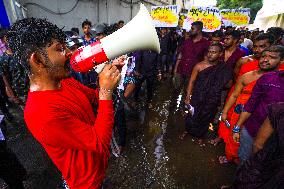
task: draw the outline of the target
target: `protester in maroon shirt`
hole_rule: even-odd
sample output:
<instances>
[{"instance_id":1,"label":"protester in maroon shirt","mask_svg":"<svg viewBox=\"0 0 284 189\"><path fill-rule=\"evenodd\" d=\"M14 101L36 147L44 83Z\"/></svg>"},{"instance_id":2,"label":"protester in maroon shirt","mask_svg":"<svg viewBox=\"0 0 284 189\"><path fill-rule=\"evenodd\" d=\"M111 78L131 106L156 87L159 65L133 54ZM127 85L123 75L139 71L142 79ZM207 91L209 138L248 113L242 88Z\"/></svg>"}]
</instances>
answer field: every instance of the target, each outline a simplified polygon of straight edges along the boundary
<instances>
[{"instance_id":1,"label":"protester in maroon shirt","mask_svg":"<svg viewBox=\"0 0 284 189\"><path fill-rule=\"evenodd\" d=\"M200 21L195 21L197 22L193 22L191 27L190 34L190 38L184 41L179 53L177 61L175 66L174 73L175 78L178 80L178 86L183 88L186 84L187 86L187 81L190 77L193 69L196 64L202 61L203 61L204 57L207 52L210 43L207 39L203 38L202 31L203 27L203 23Z\"/></svg>"},{"instance_id":2,"label":"protester in maroon shirt","mask_svg":"<svg viewBox=\"0 0 284 189\"><path fill-rule=\"evenodd\" d=\"M240 31L234 30L233 31L229 31L225 32L224 43L225 52L224 53L223 59L225 63L229 64L232 69L233 71L238 60L244 56L245 56L245 52L238 47L241 34Z\"/></svg>"},{"instance_id":3,"label":"protester in maroon shirt","mask_svg":"<svg viewBox=\"0 0 284 189\"><path fill-rule=\"evenodd\" d=\"M96 189L101 187L107 166L109 154L109 149L114 119L114 114L112 98L112 92L116 87L120 79L120 73L116 66L111 65L107 65L99 75L99 90L90 89L69 76L69 72L66 64L68 55L65 43L65 33L55 25L43 19L28 18L15 22L7 34L9 46L13 52L15 57L26 69L29 74L30 82L30 89L24 113L25 120L29 129L33 135L41 144L53 162L61 172L64 178L71 189ZM97 114L94 114L93 105L98 105ZM124 60L116 61L118 64Z\"/></svg>"},{"instance_id":4,"label":"protester in maroon shirt","mask_svg":"<svg viewBox=\"0 0 284 189\"><path fill-rule=\"evenodd\" d=\"M278 71L276 72L268 73L264 74L261 78L259 78L253 90L250 98L245 105L241 114L238 121L234 127L233 132L233 138L237 143L240 139L239 158L244 161L249 158L252 152L253 138L256 137L258 131L267 116L267 111L268 105L279 102L284 102L284 71ZM260 61L266 62L266 66L268 67L271 65L280 65L284 58L284 47L279 45L277 46L272 46L264 51Z\"/></svg>"}]
</instances>

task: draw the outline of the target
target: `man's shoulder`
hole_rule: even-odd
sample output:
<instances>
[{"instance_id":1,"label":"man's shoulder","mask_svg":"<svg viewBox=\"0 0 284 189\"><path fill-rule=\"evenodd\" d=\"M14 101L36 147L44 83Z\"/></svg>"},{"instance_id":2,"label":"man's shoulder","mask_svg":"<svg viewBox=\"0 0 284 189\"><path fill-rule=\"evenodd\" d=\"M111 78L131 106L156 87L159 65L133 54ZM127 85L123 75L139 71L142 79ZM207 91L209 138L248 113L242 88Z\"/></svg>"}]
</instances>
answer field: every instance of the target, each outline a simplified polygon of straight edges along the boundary
<instances>
[{"instance_id":1,"label":"man's shoulder","mask_svg":"<svg viewBox=\"0 0 284 189\"><path fill-rule=\"evenodd\" d=\"M272 84L275 83L276 79L275 81L276 78L277 80L279 73L278 71L271 71L273 72L269 72L264 74L259 78L257 83L260 85Z\"/></svg>"},{"instance_id":2,"label":"man's shoulder","mask_svg":"<svg viewBox=\"0 0 284 189\"><path fill-rule=\"evenodd\" d=\"M247 72L240 76L240 79L241 77L244 81L245 80L252 77L256 76L258 72L258 70L255 70Z\"/></svg>"}]
</instances>

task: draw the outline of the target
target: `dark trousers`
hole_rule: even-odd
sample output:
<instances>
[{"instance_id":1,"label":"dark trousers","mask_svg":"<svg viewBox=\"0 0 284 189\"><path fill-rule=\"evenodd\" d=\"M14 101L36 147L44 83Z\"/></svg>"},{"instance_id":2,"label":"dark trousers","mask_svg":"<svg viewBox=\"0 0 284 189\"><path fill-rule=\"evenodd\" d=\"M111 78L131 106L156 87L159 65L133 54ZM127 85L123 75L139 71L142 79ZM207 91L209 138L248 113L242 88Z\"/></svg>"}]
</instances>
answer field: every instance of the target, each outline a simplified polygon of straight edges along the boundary
<instances>
[{"instance_id":1,"label":"dark trousers","mask_svg":"<svg viewBox=\"0 0 284 189\"><path fill-rule=\"evenodd\" d=\"M122 103L120 103L119 107L116 112L115 116L115 120L114 124L118 132L119 139L118 141L118 145L122 147L125 147L126 145L126 137L127 131L126 127L125 112L124 108Z\"/></svg>"},{"instance_id":2,"label":"dark trousers","mask_svg":"<svg viewBox=\"0 0 284 189\"><path fill-rule=\"evenodd\" d=\"M159 54L158 59L158 68L163 72L167 73L169 72L170 64L170 56L166 54ZM166 66L166 71L164 71L164 69Z\"/></svg>"},{"instance_id":3,"label":"dark trousers","mask_svg":"<svg viewBox=\"0 0 284 189\"><path fill-rule=\"evenodd\" d=\"M152 101L153 95L153 88L155 80L156 79L154 75L152 76L144 76L138 79L137 83L136 84L135 95L134 93L135 100L138 100L139 98L139 96L143 82L146 81L147 91L147 103L150 103Z\"/></svg>"},{"instance_id":4,"label":"dark trousers","mask_svg":"<svg viewBox=\"0 0 284 189\"><path fill-rule=\"evenodd\" d=\"M0 77L0 109L4 115L8 113L9 113L7 108L6 106L7 101L8 103L8 98L6 93L4 81L3 80L1 75Z\"/></svg>"},{"instance_id":5,"label":"dark trousers","mask_svg":"<svg viewBox=\"0 0 284 189\"><path fill-rule=\"evenodd\" d=\"M14 153L7 149L5 141L0 141L0 178L4 180L7 185L8 185L10 189L24 189L24 187L22 181L25 180L26 174L27 174L25 169L19 161Z\"/></svg>"}]
</instances>

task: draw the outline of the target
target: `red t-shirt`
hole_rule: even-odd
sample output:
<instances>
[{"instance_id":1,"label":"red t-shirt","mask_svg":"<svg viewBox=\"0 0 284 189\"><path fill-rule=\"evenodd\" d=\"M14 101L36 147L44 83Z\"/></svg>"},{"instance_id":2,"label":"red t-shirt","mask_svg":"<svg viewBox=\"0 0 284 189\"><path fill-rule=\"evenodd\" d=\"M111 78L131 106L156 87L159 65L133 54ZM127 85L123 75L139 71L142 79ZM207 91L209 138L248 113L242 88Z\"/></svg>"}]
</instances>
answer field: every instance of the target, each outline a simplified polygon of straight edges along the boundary
<instances>
[{"instance_id":1,"label":"red t-shirt","mask_svg":"<svg viewBox=\"0 0 284 189\"><path fill-rule=\"evenodd\" d=\"M98 100L98 91L87 88L72 78L62 80L60 90L49 90L45 91L29 92L24 114L25 120L29 129L33 135L42 145L52 160L61 172L71 189L95 189L100 187L104 178L109 156L109 149L114 119L113 104L111 100ZM97 116L94 115L92 104L98 104Z\"/></svg>"}]
</instances>

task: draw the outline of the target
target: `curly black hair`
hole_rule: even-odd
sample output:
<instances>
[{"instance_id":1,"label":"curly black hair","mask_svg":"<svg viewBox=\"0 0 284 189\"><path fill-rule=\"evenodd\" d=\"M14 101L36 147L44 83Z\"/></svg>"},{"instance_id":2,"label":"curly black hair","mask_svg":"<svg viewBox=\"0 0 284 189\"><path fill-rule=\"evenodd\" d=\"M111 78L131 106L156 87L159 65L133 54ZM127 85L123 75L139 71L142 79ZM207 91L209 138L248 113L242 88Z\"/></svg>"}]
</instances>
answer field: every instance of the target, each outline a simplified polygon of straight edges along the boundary
<instances>
[{"instance_id":1,"label":"curly black hair","mask_svg":"<svg viewBox=\"0 0 284 189\"><path fill-rule=\"evenodd\" d=\"M54 39L61 43L65 43L66 36L65 36L64 32L55 25L51 23L45 19L35 18L25 18L14 23L11 27L7 34L8 47L12 50L14 58L24 67L30 75L30 67L28 61L29 58L33 52L46 52L45 48L51 45Z\"/></svg>"},{"instance_id":2,"label":"curly black hair","mask_svg":"<svg viewBox=\"0 0 284 189\"><path fill-rule=\"evenodd\" d=\"M92 27L92 24L87 18L84 22L83 20L82 27L83 29L85 25L87 25L91 27Z\"/></svg>"}]
</instances>

